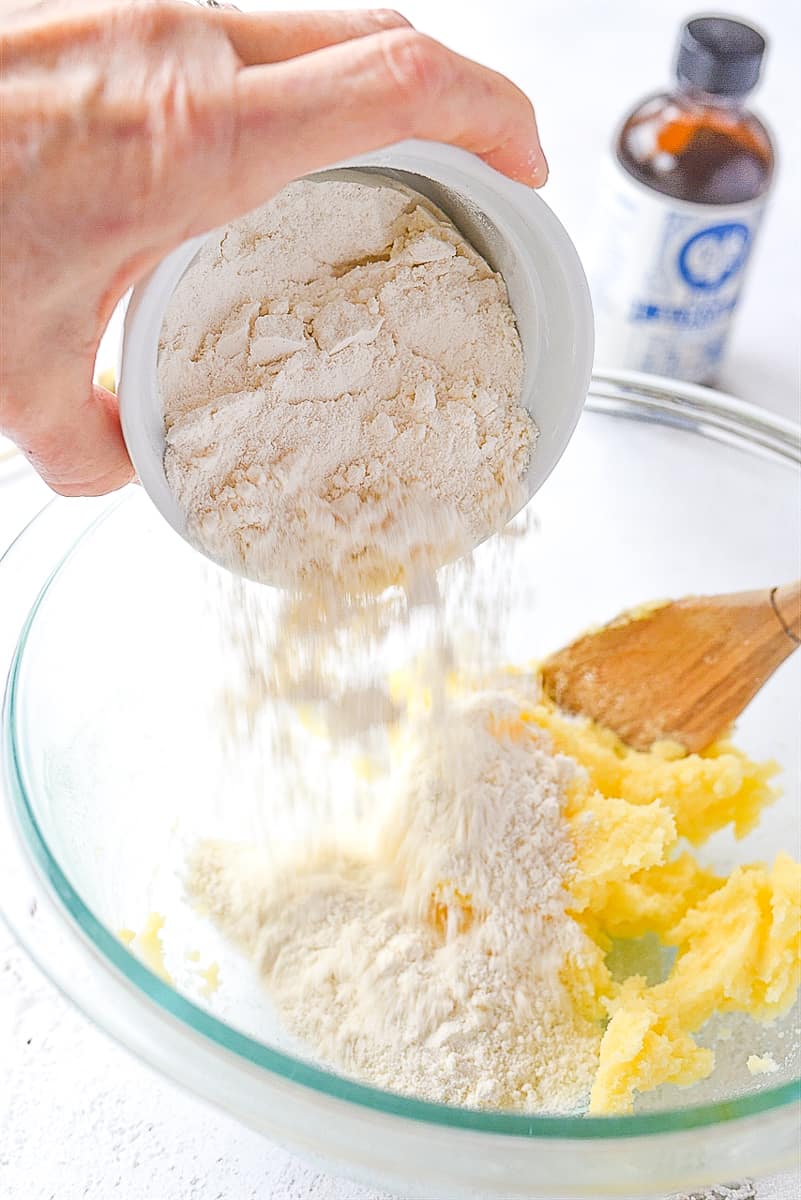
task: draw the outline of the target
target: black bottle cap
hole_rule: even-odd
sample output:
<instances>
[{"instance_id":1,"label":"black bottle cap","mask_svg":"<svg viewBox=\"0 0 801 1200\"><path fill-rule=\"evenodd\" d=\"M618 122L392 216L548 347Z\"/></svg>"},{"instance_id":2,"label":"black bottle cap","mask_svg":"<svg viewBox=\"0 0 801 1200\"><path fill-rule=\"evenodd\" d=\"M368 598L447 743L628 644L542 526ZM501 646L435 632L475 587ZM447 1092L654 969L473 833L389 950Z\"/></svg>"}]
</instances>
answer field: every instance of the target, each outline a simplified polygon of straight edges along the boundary
<instances>
[{"instance_id":1,"label":"black bottle cap","mask_svg":"<svg viewBox=\"0 0 801 1200\"><path fill-rule=\"evenodd\" d=\"M742 22L722 16L698 16L686 22L680 36L676 65L676 74L679 81L711 94L742 96L752 89L758 80L762 58L766 47L765 37L754 28Z\"/></svg>"}]
</instances>

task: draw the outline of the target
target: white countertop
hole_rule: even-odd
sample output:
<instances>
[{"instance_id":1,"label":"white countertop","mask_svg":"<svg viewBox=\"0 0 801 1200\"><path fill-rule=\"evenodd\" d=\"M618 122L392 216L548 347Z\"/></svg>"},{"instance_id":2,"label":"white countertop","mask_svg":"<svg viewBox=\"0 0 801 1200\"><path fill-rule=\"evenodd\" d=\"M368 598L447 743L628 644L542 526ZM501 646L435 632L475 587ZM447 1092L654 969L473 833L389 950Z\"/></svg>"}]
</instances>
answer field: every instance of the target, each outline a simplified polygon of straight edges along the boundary
<instances>
[{"instance_id":1,"label":"white countertop","mask_svg":"<svg viewBox=\"0 0 801 1200\"><path fill-rule=\"evenodd\" d=\"M352 1184L325 1177L161 1080L96 1031L54 991L0 925L0 1200L205 1200L387 1200ZM637 0L499 0L409 1L404 10L417 24L463 52L505 70L533 95L552 174L545 195L567 226L581 251L586 252L592 229L593 190L601 151L625 108L666 81L678 23L693 7L671 0L648 6ZM783 163L747 285L721 387L797 420L801 403L798 338L801 327L801 240L796 229L801 198L801 113L797 66L801 29L801 7L779 0L763 0L754 6L728 0L727 11L754 15L773 40L756 106L775 131ZM0 552L50 495L28 472L12 485L0 487ZM720 1193L716 1199L788 1200L798 1195L798 1177L785 1176Z\"/></svg>"}]
</instances>

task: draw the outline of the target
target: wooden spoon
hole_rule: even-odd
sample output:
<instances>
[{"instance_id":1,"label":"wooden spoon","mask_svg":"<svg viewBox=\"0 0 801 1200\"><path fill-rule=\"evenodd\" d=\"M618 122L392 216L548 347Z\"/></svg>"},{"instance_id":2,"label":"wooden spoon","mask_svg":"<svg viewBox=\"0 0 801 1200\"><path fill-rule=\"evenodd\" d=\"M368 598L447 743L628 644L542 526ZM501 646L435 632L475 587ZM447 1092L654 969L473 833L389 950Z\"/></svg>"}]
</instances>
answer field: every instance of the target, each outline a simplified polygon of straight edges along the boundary
<instances>
[{"instance_id":1,"label":"wooden spoon","mask_svg":"<svg viewBox=\"0 0 801 1200\"><path fill-rule=\"evenodd\" d=\"M561 707L572 713L581 713L616 732L630 746L644 751L663 738L675 741L691 752L701 750L722 735L784 659L801 643L801 581L772 589L709 597L691 597L623 615L598 631L583 636L547 660L541 670L546 690Z\"/></svg>"}]
</instances>

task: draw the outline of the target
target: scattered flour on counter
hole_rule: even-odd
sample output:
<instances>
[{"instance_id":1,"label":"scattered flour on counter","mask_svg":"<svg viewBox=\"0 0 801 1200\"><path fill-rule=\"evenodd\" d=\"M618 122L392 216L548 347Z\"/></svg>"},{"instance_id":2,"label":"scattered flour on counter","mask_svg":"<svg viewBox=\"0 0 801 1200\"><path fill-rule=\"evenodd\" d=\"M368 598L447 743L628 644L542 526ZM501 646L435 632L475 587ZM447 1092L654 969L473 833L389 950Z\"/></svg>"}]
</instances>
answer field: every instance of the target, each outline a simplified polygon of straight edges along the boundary
<instances>
[{"instance_id":1,"label":"scattered flour on counter","mask_svg":"<svg viewBox=\"0 0 801 1200\"><path fill-rule=\"evenodd\" d=\"M411 581L503 525L522 498L522 481L537 434L521 402L523 350L503 282L444 215L422 196L394 182L348 172L348 177L295 181L260 209L210 236L177 286L163 324L158 368L166 428L165 470L194 540L218 562L268 582L295 585L324 575L355 591Z\"/></svg>"},{"instance_id":2,"label":"scattered flour on counter","mask_svg":"<svg viewBox=\"0 0 801 1200\"><path fill-rule=\"evenodd\" d=\"M200 844L191 863L189 891L220 927L256 960L282 1021L322 1062L380 1087L444 1103L534 1111L566 1111L585 1101L597 1062L600 1027L578 1012L559 975L566 963L580 964L597 952L566 910L565 879L573 856L561 813L575 764L552 751L547 735L533 728L521 737L509 732L520 705L498 691L454 702L445 724L424 719L403 758L404 765L393 793L359 837L345 830L313 849L307 845L281 865L257 848L215 841Z\"/></svg>"}]
</instances>

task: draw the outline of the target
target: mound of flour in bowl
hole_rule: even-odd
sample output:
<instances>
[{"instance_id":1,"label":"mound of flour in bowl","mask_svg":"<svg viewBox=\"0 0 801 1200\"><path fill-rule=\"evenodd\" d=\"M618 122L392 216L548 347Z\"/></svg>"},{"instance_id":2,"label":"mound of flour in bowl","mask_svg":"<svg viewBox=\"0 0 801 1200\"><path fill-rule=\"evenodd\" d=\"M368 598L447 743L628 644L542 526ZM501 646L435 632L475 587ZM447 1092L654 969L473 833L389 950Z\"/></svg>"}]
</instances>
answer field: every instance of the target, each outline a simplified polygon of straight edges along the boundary
<instances>
[{"instance_id":1,"label":"mound of flour in bowl","mask_svg":"<svg viewBox=\"0 0 801 1200\"><path fill-rule=\"evenodd\" d=\"M553 751L547 736L517 721L520 707L509 694L493 690L453 702L445 720L421 719L401 753L397 782L382 805L377 796L360 833L316 822L316 845L305 844L276 861L271 849L212 840L199 844L190 863L188 891L221 929L255 959L282 1023L323 1063L378 1087L443 1103L533 1111L570 1111L586 1099L597 1063L600 1023L581 1013L563 978L569 964L581 975L598 952L568 912L567 879L574 855L562 816L576 764Z\"/></svg>"},{"instance_id":2,"label":"mound of flour in bowl","mask_svg":"<svg viewBox=\"0 0 801 1200\"><path fill-rule=\"evenodd\" d=\"M405 581L461 553L502 524L522 498L521 484L537 434L521 402L523 351L503 282L443 214L417 193L388 180L352 173L341 177L293 182L259 210L210 236L174 292L163 324L158 369L166 429L165 474L197 544L218 561L254 578L292 586L322 575L356 591Z\"/></svg>"}]
</instances>

